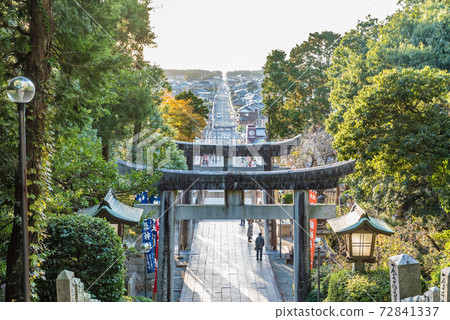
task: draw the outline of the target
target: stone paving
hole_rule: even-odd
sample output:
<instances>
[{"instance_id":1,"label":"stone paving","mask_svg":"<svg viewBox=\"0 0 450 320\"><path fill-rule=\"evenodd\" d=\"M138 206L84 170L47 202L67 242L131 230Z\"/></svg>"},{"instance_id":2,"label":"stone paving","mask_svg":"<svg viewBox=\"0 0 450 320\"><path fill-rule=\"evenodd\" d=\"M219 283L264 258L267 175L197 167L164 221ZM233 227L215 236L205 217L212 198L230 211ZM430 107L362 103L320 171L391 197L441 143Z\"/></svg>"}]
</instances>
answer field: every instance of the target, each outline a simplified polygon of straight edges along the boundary
<instances>
[{"instance_id":1,"label":"stone paving","mask_svg":"<svg viewBox=\"0 0 450 320\"><path fill-rule=\"evenodd\" d=\"M198 223L195 232L188 264L186 269L180 302L277 302L282 301L274 276L269 259L264 249L262 261L257 261L253 243L248 243L246 235L247 229L239 225L240 220L203 220ZM253 240L258 236L259 227L254 223Z\"/></svg>"}]
</instances>

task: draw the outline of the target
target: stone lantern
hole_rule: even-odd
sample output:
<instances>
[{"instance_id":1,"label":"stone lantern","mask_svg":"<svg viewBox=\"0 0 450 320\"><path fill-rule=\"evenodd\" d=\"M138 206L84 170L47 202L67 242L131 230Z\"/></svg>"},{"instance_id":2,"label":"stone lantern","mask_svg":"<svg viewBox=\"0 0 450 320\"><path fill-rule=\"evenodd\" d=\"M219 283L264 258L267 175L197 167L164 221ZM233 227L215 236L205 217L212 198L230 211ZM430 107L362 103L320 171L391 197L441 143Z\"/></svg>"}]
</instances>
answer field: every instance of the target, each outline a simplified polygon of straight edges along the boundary
<instances>
[{"instance_id":1,"label":"stone lantern","mask_svg":"<svg viewBox=\"0 0 450 320\"><path fill-rule=\"evenodd\" d=\"M343 216L333 219L327 220L330 226L337 235L344 235L347 254L347 261L353 264L353 270L356 271L364 272L365 262L371 263L375 262L373 255L377 233L390 236L395 233L384 221L377 219L368 216L363 209L356 204L354 204L350 212Z\"/></svg>"}]
</instances>

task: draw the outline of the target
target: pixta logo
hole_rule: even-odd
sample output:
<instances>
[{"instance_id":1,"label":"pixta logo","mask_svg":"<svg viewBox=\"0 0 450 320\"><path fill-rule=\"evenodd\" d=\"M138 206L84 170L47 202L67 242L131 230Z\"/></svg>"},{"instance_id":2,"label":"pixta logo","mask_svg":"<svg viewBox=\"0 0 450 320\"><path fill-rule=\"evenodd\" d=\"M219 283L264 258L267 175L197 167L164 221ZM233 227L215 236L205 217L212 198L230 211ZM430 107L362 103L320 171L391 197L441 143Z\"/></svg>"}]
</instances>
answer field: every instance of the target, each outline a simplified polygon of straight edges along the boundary
<instances>
[{"instance_id":1,"label":"pixta logo","mask_svg":"<svg viewBox=\"0 0 450 320\"><path fill-rule=\"evenodd\" d=\"M153 133L149 130L145 129L134 136L127 141L126 150L126 158L128 162L136 164L140 169L144 170L146 169L148 174L152 175L154 171L154 168L160 169L170 162L171 158L172 147L169 143L166 147L165 145L172 139L159 133Z\"/></svg>"}]
</instances>

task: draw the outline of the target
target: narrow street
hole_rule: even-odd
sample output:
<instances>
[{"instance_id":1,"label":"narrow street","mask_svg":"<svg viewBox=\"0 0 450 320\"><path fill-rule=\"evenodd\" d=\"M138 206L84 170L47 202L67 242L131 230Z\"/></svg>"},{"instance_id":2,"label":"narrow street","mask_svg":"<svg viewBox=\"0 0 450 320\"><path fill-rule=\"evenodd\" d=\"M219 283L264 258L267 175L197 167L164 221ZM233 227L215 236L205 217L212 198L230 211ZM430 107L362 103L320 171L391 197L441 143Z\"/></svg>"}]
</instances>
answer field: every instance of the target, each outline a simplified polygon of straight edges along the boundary
<instances>
[{"instance_id":1,"label":"narrow street","mask_svg":"<svg viewBox=\"0 0 450 320\"><path fill-rule=\"evenodd\" d=\"M206 141L217 144L234 144L239 143L240 136L236 131L236 124L235 114L231 104L229 92L223 81L220 85L215 97L213 107L211 111L211 115L208 122L208 126L205 132Z\"/></svg>"}]
</instances>

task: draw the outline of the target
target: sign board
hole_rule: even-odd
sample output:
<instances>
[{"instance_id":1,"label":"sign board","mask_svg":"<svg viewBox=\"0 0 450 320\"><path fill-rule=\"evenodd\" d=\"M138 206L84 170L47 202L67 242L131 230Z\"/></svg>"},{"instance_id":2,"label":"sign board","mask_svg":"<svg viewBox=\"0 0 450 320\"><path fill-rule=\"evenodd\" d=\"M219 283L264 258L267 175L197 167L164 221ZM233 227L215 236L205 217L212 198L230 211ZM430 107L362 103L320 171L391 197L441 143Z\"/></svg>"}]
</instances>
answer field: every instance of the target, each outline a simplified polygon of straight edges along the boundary
<instances>
[{"instance_id":1,"label":"sign board","mask_svg":"<svg viewBox=\"0 0 450 320\"><path fill-rule=\"evenodd\" d=\"M247 126L247 141L250 143L254 142L256 139L257 138L256 133L256 127L254 126Z\"/></svg>"}]
</instances>

